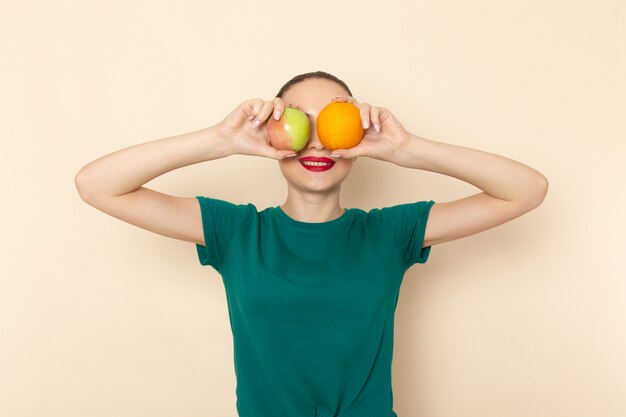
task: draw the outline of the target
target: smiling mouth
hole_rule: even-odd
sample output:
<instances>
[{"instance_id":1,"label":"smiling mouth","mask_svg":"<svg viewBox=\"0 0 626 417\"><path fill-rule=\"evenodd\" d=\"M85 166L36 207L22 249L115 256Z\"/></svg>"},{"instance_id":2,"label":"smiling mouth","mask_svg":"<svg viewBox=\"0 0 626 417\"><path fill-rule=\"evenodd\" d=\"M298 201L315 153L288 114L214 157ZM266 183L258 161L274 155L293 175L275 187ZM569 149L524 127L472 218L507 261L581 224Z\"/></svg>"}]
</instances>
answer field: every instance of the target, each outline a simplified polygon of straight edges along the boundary
<instances>
[{"instance_id":1,"label":"smiling mouth","mask_svg":"<svg viewBox=\"0 0 626 417\"><path fill-rule=\"evenodd\" d=\"M330 163L322 162L302 161L303 160L299 161L304 168L308 170L318 172L322 171L326 171L330 169L334 166L334 162Z\"/></svg>"}]
</instances>

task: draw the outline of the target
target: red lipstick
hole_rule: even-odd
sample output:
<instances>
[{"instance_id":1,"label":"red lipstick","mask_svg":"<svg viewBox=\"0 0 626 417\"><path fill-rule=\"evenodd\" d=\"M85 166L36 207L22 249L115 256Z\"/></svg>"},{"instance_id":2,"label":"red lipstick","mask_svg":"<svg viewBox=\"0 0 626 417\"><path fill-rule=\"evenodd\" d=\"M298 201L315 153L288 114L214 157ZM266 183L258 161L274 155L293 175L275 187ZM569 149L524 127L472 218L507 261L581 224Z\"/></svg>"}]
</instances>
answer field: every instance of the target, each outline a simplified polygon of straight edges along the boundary
<instances>
[{"instance_id":1,"label":"red lipstick","mask_svg":"<svg viewBox=\"0 0 626 417\"><path fill-rule=\"evenodd\" d=\"M304 168L308 170L318 172L322 171L326 171L330 169L335 165L335 161L329 158L323 157L306 156L308 157L299 158L299 161ZM306 163L309 162L309 164Z\"/></svg>"}]
</instances>

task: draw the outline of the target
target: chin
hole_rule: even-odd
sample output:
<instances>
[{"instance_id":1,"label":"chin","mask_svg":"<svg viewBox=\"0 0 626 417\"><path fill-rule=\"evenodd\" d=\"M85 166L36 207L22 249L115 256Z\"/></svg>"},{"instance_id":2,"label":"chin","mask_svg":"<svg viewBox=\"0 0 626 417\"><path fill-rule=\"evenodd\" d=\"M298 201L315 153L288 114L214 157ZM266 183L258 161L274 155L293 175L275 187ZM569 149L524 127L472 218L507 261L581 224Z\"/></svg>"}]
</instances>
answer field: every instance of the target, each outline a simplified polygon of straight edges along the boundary
<instances>
[{"instance_id":1,"label":"chin","mask_svg":"<svg viewBox=\"0 0 626 417\"><path fill-rule=\"evenodd\" d=\"M317 185L307 184L300 182L291 182L291 187L300 190L301 192L313 194L330 194L338 191L341 187L341 183L336 183L325 185Z\"/></svg>"}]
</instances>

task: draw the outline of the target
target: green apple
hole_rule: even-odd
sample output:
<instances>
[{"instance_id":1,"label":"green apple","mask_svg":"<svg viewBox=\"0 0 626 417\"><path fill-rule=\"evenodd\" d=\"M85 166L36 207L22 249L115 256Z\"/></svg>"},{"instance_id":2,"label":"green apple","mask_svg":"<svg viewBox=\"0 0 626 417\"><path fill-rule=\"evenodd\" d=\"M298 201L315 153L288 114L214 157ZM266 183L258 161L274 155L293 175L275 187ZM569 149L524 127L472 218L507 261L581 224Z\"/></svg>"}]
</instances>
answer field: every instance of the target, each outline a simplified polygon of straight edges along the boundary
<instances>
[{"instance_id":1,"label":"green apple","mask_svg":"<svg viewBox=\"0 0 626 417\"><path fill-rule=\"evenodd\" d=\"M272 116L266 125L267 137L271 146L280 150L292 150L297 152L304 148L309 139L310 127L310 123L306 114L300 110L290 107L286 107L279 121Z\"/></svg>"}]
</instances>

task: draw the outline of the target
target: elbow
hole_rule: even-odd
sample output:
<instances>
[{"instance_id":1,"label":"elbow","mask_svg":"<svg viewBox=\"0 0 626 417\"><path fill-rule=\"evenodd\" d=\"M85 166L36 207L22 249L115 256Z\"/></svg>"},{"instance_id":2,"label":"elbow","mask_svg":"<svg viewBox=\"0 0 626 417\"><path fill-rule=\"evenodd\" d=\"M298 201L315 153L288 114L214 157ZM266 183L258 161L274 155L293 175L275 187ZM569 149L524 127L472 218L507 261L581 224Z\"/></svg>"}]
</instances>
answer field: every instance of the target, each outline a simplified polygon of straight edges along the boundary
<instances>
[{"instance_id":1,"label":"elbow","mask_svg":"<svg viewBox=\"0 0 626 417\"><path fill-rule=\"evenodd\" d=\"M77 191L80 197L83 201L88 203L88 194L89 186L85 174L81 169L76 175L74 180L74 184Z\"/></svg>"},{"instance_id":2,"label":"elbow","mask_svg":"<svg viewBox=\"0 0 626 417\"><path fill-rule=\"evenodd\" d=\"M538 173L537 178L535 184L532 188L532 192L529 197L529 203L533 209L537 207L542 204L546 196L548 191L549 185L548 179L542 174Z\"/></svg>"}]
</instances>

